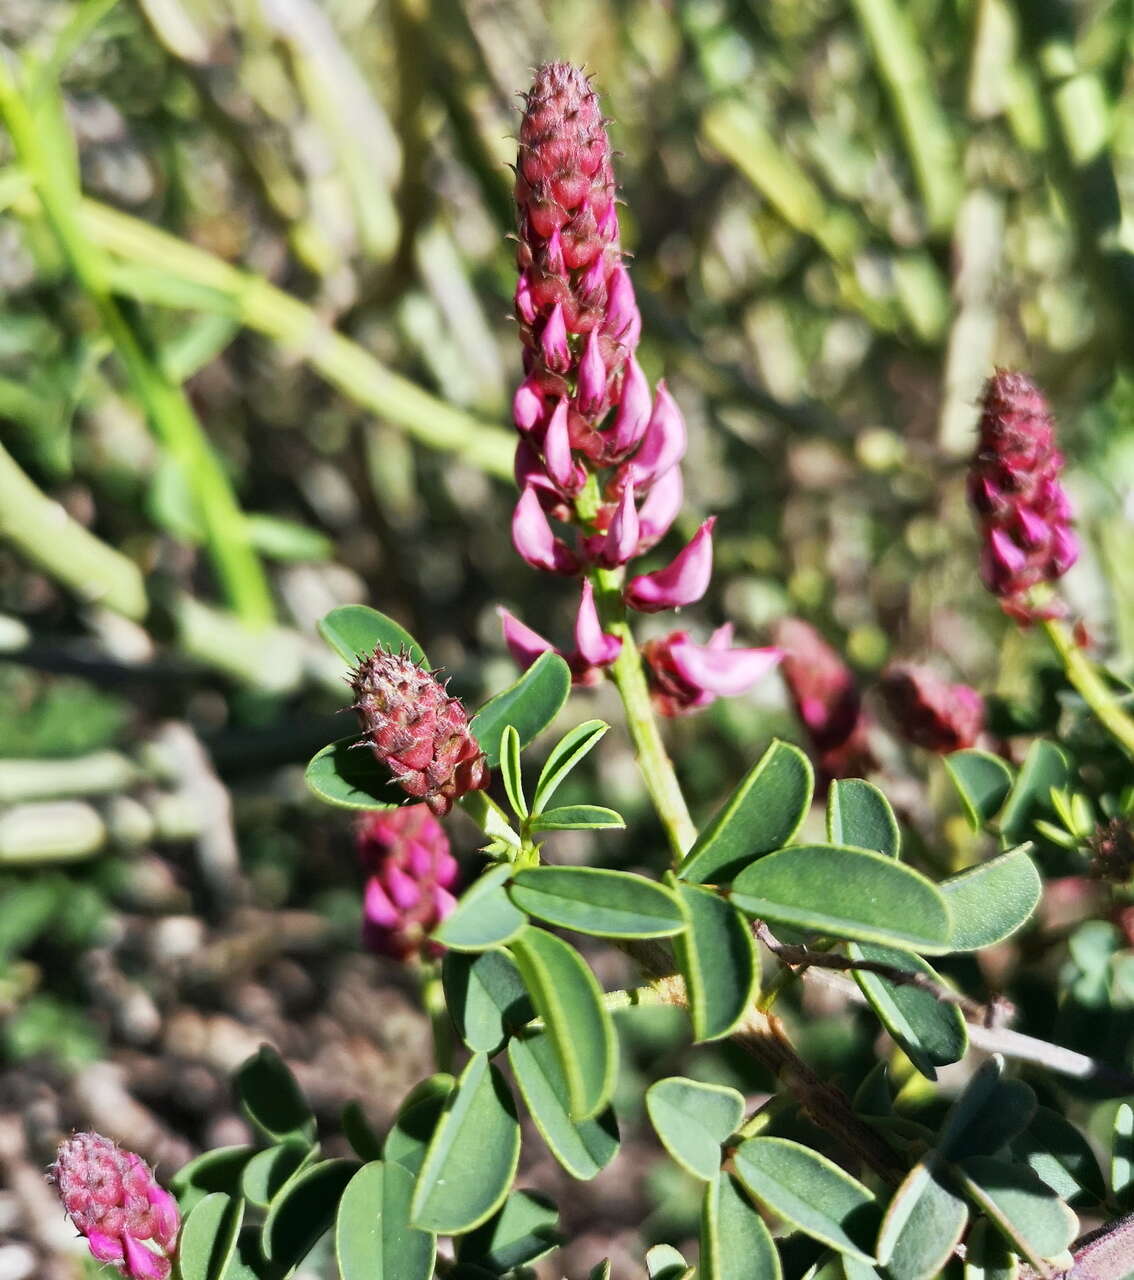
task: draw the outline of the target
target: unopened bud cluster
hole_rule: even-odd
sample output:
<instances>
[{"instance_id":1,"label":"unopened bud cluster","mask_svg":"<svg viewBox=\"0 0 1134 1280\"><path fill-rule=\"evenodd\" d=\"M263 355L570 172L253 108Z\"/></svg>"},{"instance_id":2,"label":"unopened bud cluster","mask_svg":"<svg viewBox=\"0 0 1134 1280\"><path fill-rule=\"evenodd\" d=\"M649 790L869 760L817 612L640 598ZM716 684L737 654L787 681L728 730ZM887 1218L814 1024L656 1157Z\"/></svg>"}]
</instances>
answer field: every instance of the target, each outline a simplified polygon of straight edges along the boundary
<instances>
[{"instance_id":1,"label":"unopened bud cluster","mask_svg":"<svg viewBox=\"0 0 1134 1280\"><path fill-rule=\"evenodd\" d=\"M1072 528L1072 513L1061 483L1063 458L1055 445L1054 424L1043 394L1025 374L1000 370L988 380L983 395L978 444L968 476L968 496L978 518L984 542L980 573L985 586L1000 599L1004 611L1023 623L1058 614L1058 604L1033 600L1033 589L1060 578L1078 559L1078 542Z\"/></svg>"},{"instance_id":2,"label":"unopened bud cluster","mask_svg":"<svg viewBox=\"0 0 1134 1280\"><path fill-rule=\"evenodd\" d=\"M122 1274L134 1280L165 1280L170 1274L181 1220L174 1198L157 1184L152 1171L142 1158L97 1133L83 1131L61 1142L51 1174L66 1210L78 1231L86 1238L92 1255L99 1261L115 1265Z\"/></svg>"},{"instance_id":3,"label":"unopened bud cluster","mask_svg":"<svg viewBox=\"0 0 1134 1280\"><path fill-rule=\"evenodd\" d=\"M984 726L985 707L982 696L969 685L949 683L926 666L895 663L883 672L878 688L897 732L914 745L939 753L947 753L974 746Z\"/></svg>"},{"instance_id":4,"label":"unopened bud cluster","mask_svg":"<svg viewBox=\"0 0 1134 1280\"><path fill-rule=\"evenodd\" d=\"M679 514L684 497L680 463L686 449L686 428L681 412L663 381L653 394L635 356L642 326L630 277L622 258L610 143L595 93L580 69L558 62L540 67L525 101L516 173L519 244L515 309L524 348L524 379L514 396L513 419L520 435L515 470L521 492L512 521L513 544L526 563L545 572L574 576L598 569L619 569L660 542ZM643 650L659 707L668 714L701 706L719 694L747 690L777 659L772 650L730 650L719 631L707 645L695 645L684 632L676 632ZM709 519L665 569L631 577L621 590L627 607L649 613L695 604L706 592L711 576L713 519ZM578 683L594 683L621 652L621 639L603 632L590 583L584 581L576 625L575 648L565 655ZM526 664L552 644L503 610L506 640L517 661ZM574 529L571 542L553 532L552 519Z\"/></svg>"},{"instance_id":5,"label":"unopened bud cluster","mask_svg":"<svg viewBox=\"0 0 1134 1280\"><path fill-rule=\"evenodd\" d=\"M363 944L375 953L404 961L421 954L434 958L442 949L427 939L429 934L456 906L452 891L458 876L458 864L451 852L446 833L427 805L419 804L368 813L356 829L356 846L364 875Z\"/></svg>"}]
</instances>

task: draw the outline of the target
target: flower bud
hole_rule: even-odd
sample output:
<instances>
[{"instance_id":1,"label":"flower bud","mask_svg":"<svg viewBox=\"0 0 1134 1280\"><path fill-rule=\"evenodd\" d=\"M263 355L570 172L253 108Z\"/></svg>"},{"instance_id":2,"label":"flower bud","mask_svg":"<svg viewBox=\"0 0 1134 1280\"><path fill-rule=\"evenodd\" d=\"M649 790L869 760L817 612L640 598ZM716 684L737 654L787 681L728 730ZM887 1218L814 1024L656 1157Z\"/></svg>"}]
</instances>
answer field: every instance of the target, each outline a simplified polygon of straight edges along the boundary
<instances>
[{"instance_id":1,"label":"flower bud","mask_svg":"<svg viewBox=\"0 0 1134 1280\"><path fill-rule=\"evenodd\" d=\"M642 493L682 459L687 448L687 436L683 415L662 379L658 384L652 412L638 450L621 468L619 474L620 484L633 483Z\"/></svg>"},{"instance_id":2,"label":"flower bud","mask_svg":"<svg viewBox=\"0 0 1134 1280\"><path fill-rule=\"evenodd\" d=\"M655 481L638 512L639 524L639 554L657 545L669 530L681 509L684 497L683 479L680 467L675 465L668 470Z\"/></svg>"},{"instance_id":3,"label":"flower bud","mask_svg":"<svg viewBox=\"0 0 1134 1280\"><path fill-rule=\"evenodd\" d=\"M562 540L555 537L533 486L529 484L524 489L515 507L512 523L512 541L517 552L531 567L552 573L572 575L578 570L578 559Z\"/></svg>"},{"instance_id":4,"label":"flower bud","mask_svg":"<svg viewBox=\"0 0 1134 1280\"><path fill-rule=\"evenodd\" d=\"M593 587L589 579L583 579L581 597L575 624L576 653L587 668L604 668L616 660L622 648L622 639L603 632L595 603Z\"/></svg>"},{"instance_id":5,"label":"flower bud","mask_svg":"<svg viewBox=\"0 0 1134 1280\"><path fill-rule=\"evenodd\" d=\"M92 1255L100 1262L112 1263L122 1275L138 1280L165 1280L170 1275L180 1224L179 1210L172 1196L157 1184L152 1171L142 1158L95 1132L78 1133L61 1142L51 1174L66 1210L76 1228L87 1239Z\"/></svg>"},{"instance_id":6,"label":"flower bud","mask_svg":"<svg viewBox=\"0 0 1134 1280\"><path fill-rule=\"evenodd\" d=\"M636 576L625 588L624 597L629 606L641 612L657 612L665 609L681 607L695 602L703 596L710 582L712 567L712 531L717 518L711 517L704 522L691 540L666 568L653 573Z\"/></svg>"},{"instance_id":7,"label":"flower bud","mask_svg":"<svg viewBox=\"0 0 1134 1280\"><path fill-rule=\"evenodd\" d=\"M898 733L915 745L940 753L946 753L973 746L981 733L984 721L984 703L979 693L964 684L948 684L927 667L908 664L891 664L881 676L878 688Z\"/></svg>"}]
</instances>

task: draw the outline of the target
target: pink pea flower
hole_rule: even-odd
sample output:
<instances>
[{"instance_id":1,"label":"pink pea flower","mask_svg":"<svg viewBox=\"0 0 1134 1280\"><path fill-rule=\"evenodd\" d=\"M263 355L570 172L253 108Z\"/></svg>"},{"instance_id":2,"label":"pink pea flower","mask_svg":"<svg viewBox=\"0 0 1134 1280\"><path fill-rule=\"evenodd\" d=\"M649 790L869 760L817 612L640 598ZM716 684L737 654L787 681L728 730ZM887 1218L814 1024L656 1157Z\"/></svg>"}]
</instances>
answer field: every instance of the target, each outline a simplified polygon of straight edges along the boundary
<instances>
[{"instance_id":1,"label":"pink pea flower","mask_svg":"<svg viewBox=\"0 0 1134 1280\"><path fill-rule=\"evenodd\" d=\"M712 532L717 518L711 516L701 526L687 545L666 568L633 578L625 589L624 596L628 605L641 612L654 612L689 605L700 599L708 588L712 569Z\"/></svg>"},{"instance_id":2,"label":"pink pea flower","mask_svg":"<svg viewBox=\"0 0 1134 1280\"><path fill-rule=\"evenodd\" d=\"M641 647L655 705L664 716L673 717L702 708L721 696L734 696L747 692L777 665L783 654L776 648L730 648L733 631L731 624L726 624L714 632L707 644L696 644L685 631L676 631L663 638L649 640Z\"/></svg>"}]
</instances>

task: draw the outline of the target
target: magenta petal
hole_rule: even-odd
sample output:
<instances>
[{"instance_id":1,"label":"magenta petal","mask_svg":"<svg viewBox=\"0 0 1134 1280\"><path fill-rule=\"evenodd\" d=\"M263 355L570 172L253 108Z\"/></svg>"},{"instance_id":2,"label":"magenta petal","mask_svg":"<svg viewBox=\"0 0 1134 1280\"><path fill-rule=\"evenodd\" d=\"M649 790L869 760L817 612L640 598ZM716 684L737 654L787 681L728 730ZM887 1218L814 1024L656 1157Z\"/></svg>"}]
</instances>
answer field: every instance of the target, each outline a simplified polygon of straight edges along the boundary
<instances>
[{"instance_id":1,"label":"magenta petal","mask_svg":"<svg viewBox=\"0 0 1134 1280\"><path fill-rule=\"evenodd\" d=\"M626 481L633 484L643 492L681 460L688 445L684 418L663 380L658 383L653 409L639 448L624 468Z\"/></svg>"},{"instance_id":2,"label":"magenta petal","mask_svg":"<svg viewBox=\"0 0 1134 1280\"><path fill-rule=\"evenodd\" d=\"M547 472L553 482L562 493L572 495L578 492L577 471L572 454L568 425L568 402L561 398L552 414L543 443L543 449Z\"/></svg>"},{"instance_id":3,"label":"magenta petal","mask_svg":"<svg viewBox=\"0 0 1134 1280\"><path fill-rule=\"evenodd\" d=\"M525 379L518 388L513 399L513 418L515 426L519 431L529 433L541 423L544 412L543 399L530 379Z\"/></svg>"},{"instance_id":4,"label":"magenta petal","mask_svg":"<svg viewBox=\"0 0 1134 1280\"><path fill-rule=\"evenodd\" d=\"M579 365L576 399L576 405L580 414L590 419L600 411L606 399L607 381L607 370L600 351L598 333L597 329L593 329L588 336Z\"/></svg>"},{"instance_id":5,"label":"magenta petal","mask_svg":"<svg viewBox=\"0 0 1134 1280\"><path fill-rule=\"evenodd\" d=\"M397 910L377 877L370 877L366 883L364 894L363 913L367 921L380 928L392 928L396 926L400 918Z\"/></svg>"},{"instance_id":6,"label":"magenta petal","mask_svg":"<svg viewBox=\"0 0 1134 1280\"><path fill-rule=\"evenodd\" d=\"M610 453L615 458L622 458L637 445L646 429L650 420L651 400L648 382L636 359L633 355L625 365L621 387L620 400L611 431Z\"/></svg>"},{"instance_id":7,"label":"magenta petal","mask_svg":"<svg viewBox=\"0 0 1134 1280\"><path fill-rule=\"evenodd\" d=\"M593 667L604 667L615 661L622 649L622 639L603 632L595 603L593 587L590 581L585 579L582 585L582 592L575 627L575 640L578 653L585 663Z\"/></svg>"},{"instance_id":8,"label":"magenta petal","mask_svg":"<svg viewBox=\"0 0 1134 1280\"><path fill-rule=\"evenodd\" d=\"M96 1229L87 1234L88 1245L93 1256L98 1260L104 1262L121 1262L124 1256L122 1242L120 1238Z\"/></svg>"},{"instance_id":9,"label":"magenta petal","mask_svg":"<svg viewBox=\"0 0 1134 1280\"><path fill-rule=\"evenodd\" d=\"M608 300L605 327L622 345L632 350L638 345L641 329L641 317L628 271L620 265L612 272L608 285Z\"/></svg>"},{"instance_id":10,"label":"magenta petal","mask_svg":"<svg viewBox=\"0 0 1134 1280\"><path fill-rule=\"evenodd\" d=\"M1048 522L1044 518L1028 508L1021 508L1018 513L1018 519L1020 527L1027 545L1034 548L1042 545L1046 540L1048 533Z\"/></svg>"},{"instance_id":11,"label":"magenta petal","mask_svg":"<svg viewBox=\"0 0 1134 1280\"><path fill-rule=\"evenodd\" d=\"M124 1238L126 1274L134 1280L164 1280L170 1273L171 1265L168 1259L157 1254L127 1233Z\"/></svg>"},{"instance_id":12,"label":"magenta petal","mask_svg":"<svg viewBox=\"0 0 1134 1280\"><path fill-rule=\"evenodd\" d=\"M534 322L537 312L531 293L529 277L527 271L519 275L514 298L516 314L525 324L530 325Z\"/></svg>"},{"instance_id":13,"label":"magenta petal","mask_svg":"<svg viewBox=\"0 0 1134 1280\"><path fill-rule=\"evenodd\" d=\"M1000 529L994 529L991 533L989 541L993 557L1002 569L1014 574L1020 572L1027 562L1026 553L1016 545L1009 535Z\"/></svg>"},{"instance_id":14,"label":"magenta petal","mask_svg":"<svg viewBox=\"0 0 1134 1280\"><path fill-rule=\"evenodd\" d=\"M705 521L691 540L665 569L633 578L626 588L623 596L629 606L641 612L655 612L694 603L703 596L710 582L712 567L712 532L716 518L712 517Z\"/></svg>"},{"instance_id":15,"label":"magenta petal","mask_svg":"<svg viewBox=\"0 0 1134 1280\"><path fill-rule=\"evenodd\" d=\"M156 1226L155 1238L166 1248L171 1248L176 1239L180 1224L180 1216L177 1202L169 1192L154 1183L147 1190L147 1198L154 1211Z\"/></svg>"},{"instance_id":16,"label":"magenta petal","mask_svg":"<svg viewBox=\"0 0 1134 1280\"><path fill-rule=\"evenodd\" d=\"M408 873L394 863L388 863L384 870L385 883L388 894L396 907L403 912L411 910L417 906L421 898L421 887Z\"/></svg>"},{"instance_id":17,"label":"magenta petal","mask_svg":"<svg viewBox=\"0 0 1134 1280\"><path fill-rule=\"evenodd\" d=\"M432 904L437 923L439 923L452 913L456 907L458 901L447 889L440 885L434 885L432 891Z\"/></svg>"},{"instance_id":18,"label":"magenta petal","mask_svg":"<svg viewBox=\"0 0 1134 1280\"><path fill-rule=\"evenodd\" d=\"M733 696L746 692L776 666L783 656L782 651L774 647L723 649L709 645L702 646L685 639L671 643L670 652L673 664L679 675L692 686L718 696Z\"/></svg>"},{"instance_id":19,"label":"magenta petal","mask_svg":"<svg viewBox=\"0 0 1134 1280\"><path fill-rule=\"evenodd\" d=\"M564 256L561 233L559 228L555 228L547 241L546 247L545 268L555 275L564 276L567 270Z\"/></svg>"},{"instance_id":20,"label":"magenta petal","mask_svg":"<svg viewBox=\"0 0 1134 1280\"><path fill-rule=\"evenodd\" d=\"M542 653L555 651L553 645L518 619L505 608L499 606L497 610L502 622L505 642L513 658L522 670L526 670Z\"/></svg>"},{"instance_id":21,"label":"magenta petal","mask_svg":"<svg viewBox=\"0 0 1134 1280\"><path fill-rule=\"evenodd\" d=\"M560 303L556 303L543 329L540 339L540 347L544 362L548 368L555 372L565 372L570 366L571 358L562 306Z\"/></svg>"},{"instance_id":22,"label":"magenta petal","mask_svg":"<svg viewBox=\"0 0 1134 1280\"><path fill-rule=\"evenodd\" d=\"M1075 564L1079 557L1080 547L1078 539L1073 530L1065 526L1060 526L1055 529L1052 542L1054 565L1058 574L1063 574Z\"/></svg>"},{"instance_id":23,"label":"magenta petal","mask_svg":"<svg viewBox=\"0 0 1134 1280\"><path fill-rule=\"evenodd\" d=\"M712 632L707 645L710 649L727 650L731 645L735 628L731 622L726 622Z\"/></svg>"},{"instance_id":24,"label":"magenta petal","mask_svg":"<svg viewBox=\"0 0 1134 1280\"><path fill-rule=\"evenodd\" d=\"M524 490L514 510L511 532L513 544L518 554L532 567L553 573L572 574L578 570L577 558L562 541L555 537L533 486L529 485Z\"/></svg>"},{"instance_id":25,"label":"magenta petal","mask_svg":"<svg viewBox=\"0 0 1134 1280\"><path fill-rule=\"evenodd\" d=\"M623 565L639 552L639 518L634 499L633 485L628 485L624 490L609 527L602 548L601 559L608 568Z\"/></svg>"},{"instance_id":26,"label":"magenta petal","mask_svg":"<svg viewBox=\"0 0 1134 1280\"><path fill-rule=\"evenodd\" d=\"M680 511L684 498L683 478L680 467L675 465L658 478L651 487L638 513L640 530L639 552L645 551L657 544L669 530Z\"/></svg>"}]
</instances>

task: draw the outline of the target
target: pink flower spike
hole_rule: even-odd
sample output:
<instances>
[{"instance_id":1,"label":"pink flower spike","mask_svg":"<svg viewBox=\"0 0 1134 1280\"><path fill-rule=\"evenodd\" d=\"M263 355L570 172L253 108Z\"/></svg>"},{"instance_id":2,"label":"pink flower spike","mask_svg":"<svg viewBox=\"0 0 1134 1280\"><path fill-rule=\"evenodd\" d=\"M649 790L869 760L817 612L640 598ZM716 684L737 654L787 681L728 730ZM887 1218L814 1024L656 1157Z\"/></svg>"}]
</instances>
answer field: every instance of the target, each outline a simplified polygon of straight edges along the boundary
<instances>
[{"instance_id":1,"label":"pink flower spike","mask_svg":"<svg viewBox=\"0 0 1134 1280\"><path fill-rule=\"evenodd\" d=\"M632 356L627 362L623 376L619 406L614 418L609 449L612 458L618 460L630 453L639 442L648 425L650 418L651 400L648 382L636 359Z\"/></svg>"},{"instance_id":2,"label":"pink flower spike","mask_svg":"<svg viewBox=\"0 0 1134 1280\"><path fill-rule=\"evenodd\" d=\"M656 480L650 490L638 513L640 530L639 553L646 551L658 543L669 530L680 511L684 498L683 478L680 467L675 465Z\"/></svg>"},{"instance_id":3,"label":"pink flower spike","mask_svg":"<svg viewBox=\"0 0 1134 1280\"><path fill-rule=\"evenodd\" d=\"M633 485L628 485L624 490L609 527L600 555L603 565L613 568L625 564L639 552L639 516L635 505Z\"/></svg>"},{"instance_id":4,"label":"pink flower spike","mask_svg":"<svg viewBox=\"0 0 1134 1280\"><path fill-rule=\"evenodd\" d=\"M636 577L625 587L624 598L629 606L641 612L657 612L694 603L703 596L710 582L712 567L712 532L717 517L711 517L705 521L687 545L665 569Z\"/></svg>"},{"instance_id":5,"label":"pink flower spike","mask_svg":"<svg viewBox=\"0 0 1134 1280\"><path fill-rule=\"evenodd\" d=\"M653 409L639 448L623 469L627 481L633 483L643 492L666 472L680 462L686 450L687 438L684 418L663 380L658 383Z\"/></svg>"},{"instance_id":6,"label":"pink flower spike","mask_svg":"<svg viewBox=\"0 0 1134 1280\"><path fill-rule=\"evenodd\" d=\"M566 399L561 398L552 414L543 443L543 450L547 472L555 486L565 495L574 496L579 492L585 480L585 473L581 478L572 455L568 424L568 405Z\"/></svg>"},{"instance_id":7,"label":"pink flower spike","mask_svg":"<svg viewBox=\"0 0 1134 1280\"><path fill-rule=\"evenodd\" d=\"M622 647L622 639L603 632L595 603L593 587L589 580L584 579L575 628L575 640L578 653L586 664L593 667L606 667L617 659Z\"/></svg>"},{"instance_id":8,"label":"pink flower spike","mask_svg":"<svg viewBox=\"0 0 1134 1280\"><path fill-rule=\"evenodd\" d=\"M558 373L564 373L571 365L571 354L567 337L567 332L561 303L556 303L545 325L540 338L540 345L542 357L548 369Z\"/></svg>"},{"instance_id":9,"label":"pink flower spike","mask_svg":"<svg viewBox=\"0 0 1134 1280\"><path fill-rule=\"evenodd\" d=\"M577 558L561 539L555 537L533 486L528 484L516 505L512 521L512 541L517 553L533 568L557 574L572 575L578 570Z\"/></svg>"},{"instance_id":10,"label":"pink flower spike","mask_svg":"<svg viewBox=\"0 0 1134 1280\"><path fill-rule=\"evenodd\" d=\"M607 372L600 350L597 330L592 330L588 336L579 366L576 399L577 411L585 418L592 418L600 412L605 401L607 389Z\"/></svg>"},{"instance_id":11,"label":"pink flower spike","mask_svg":"<svg viewBox=\"0 0 1134 1280\"><path fill-rule=\"evenodd\" d=\"M521 670L526 670L542 653L556 651L552 644L514 616L511 612L501 606L496 609L502 624L504 639L511 655Z\"/></svg>"},{"instance_id":12,"label":"pink flower spike","mask_svg":"<svg viewBox=\"0 0 1134 1280\"><path fill-rule=\"evenodd\" d=\"M513 399L513 419L516 427L520 432L529 433L539 425L544 415L544 401L530 379L525 379L518 388Z\"/></svg>"},{"instance_id":13,"label":"pink flower spike","mask_svg":"<svg viewBox=\"0 0 1134 1280\"><path fill-rule=\"evenodd\" d=\"M707 645L698 645L686 638L673 641L669 647L673 665L680 677L690 685L717 696L734 696L747 692L776 666L782 658L782 651L774 647L729 649L713 642L718 638L716 633Z\"/></svg>"}]
</instances>

